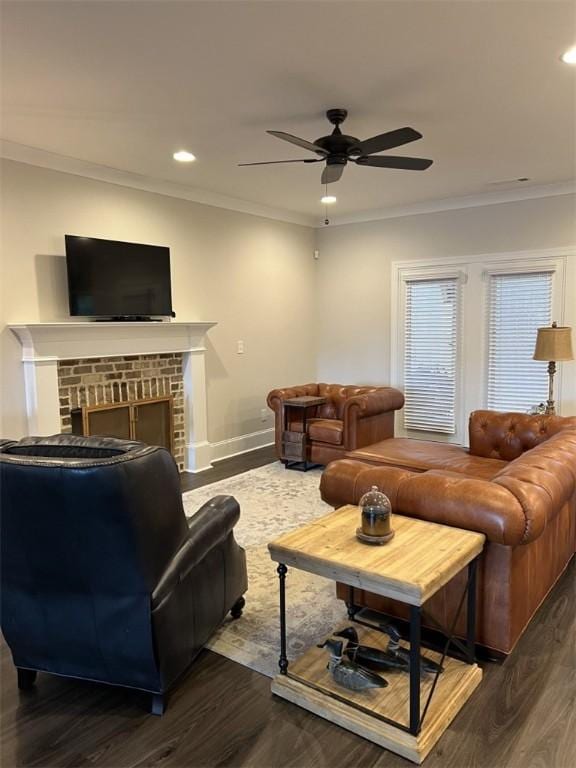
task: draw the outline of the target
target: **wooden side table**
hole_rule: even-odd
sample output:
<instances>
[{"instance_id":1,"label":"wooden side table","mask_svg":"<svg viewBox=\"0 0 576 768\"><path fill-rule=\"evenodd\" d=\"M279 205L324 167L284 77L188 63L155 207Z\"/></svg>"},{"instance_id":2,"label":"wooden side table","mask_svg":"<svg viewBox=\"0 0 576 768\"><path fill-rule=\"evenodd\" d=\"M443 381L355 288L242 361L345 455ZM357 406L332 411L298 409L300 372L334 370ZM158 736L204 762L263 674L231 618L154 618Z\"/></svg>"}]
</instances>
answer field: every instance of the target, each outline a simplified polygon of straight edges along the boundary
<instances>
[{"instance_id":1,"label":"wooden side table","mask_svg":"<svg viewBox=\"0 0 576 768\"><path fill-rule=\"evenodd\" d=\"M294 469L305 471L317 465L308 461L307 416L308 410L327 403L327 399L323 397L309 396L300 396L283 400L284 418L284 429L282 437L282 458L285 462L286 469ZM289 430L290 420L289 416L292 409L302 412L302 432Z\"/></svg>"},{"instance_id":2,"label":"wooden side table","mask_svg":"<svg viewBox=\"0 0 576 768\"><path fill-rule=\"evenodd\" d=\"M476 568L486 537L482 534L396 515L391 518L396 537L382 547L365 544L357 540L355 532L360 520L360 509L354 506L346 506L299 529L289 532L268 545L271 557L276 563L280 581L280 673L272 682L272 692L417 763L423 760L481 681L482 672L475 660ZM288 566L293 567L406 603L410 611L409 673L398 671L383 672L389 687L359 692L345 689L336 684L326 666L328 659L325 650L313 647L290 665L287 657L285 585ZM421 648L421 607L443 586L464 568L468 568L468 579L458 613L446 634L447 640L443 654ZM367 631L360 622L361 642L385 649L387 644L381 631L374 625ZM465 646L453 637L460 609L467 604L467 638ZM421 676L421 653L444 667L440 674ZM463 651L464 661L446 655L452 643Z\"/></svg>"}]
</instances>

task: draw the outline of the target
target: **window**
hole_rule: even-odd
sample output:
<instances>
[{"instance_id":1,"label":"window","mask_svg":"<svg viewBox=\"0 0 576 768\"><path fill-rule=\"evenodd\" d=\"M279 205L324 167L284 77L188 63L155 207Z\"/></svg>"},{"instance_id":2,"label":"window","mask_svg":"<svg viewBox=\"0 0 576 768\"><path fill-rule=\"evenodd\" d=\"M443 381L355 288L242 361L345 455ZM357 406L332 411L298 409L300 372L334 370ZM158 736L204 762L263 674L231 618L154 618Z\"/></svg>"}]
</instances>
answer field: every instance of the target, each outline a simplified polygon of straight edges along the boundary
<instances>
[{"instance_id":1,"label":"window","mask_svg":"<svg viewBox=\"0 0 576 768\"><path fill-rule=\"evenodd\" d=\"M552 287L553 271L509 274L489 274L488 307L488 344L487 407L494 410L507 411L527 411L533 406L546 401L548 385L547 364L532 360L537 328L551 324L552 306Z\"/></svg>"},{"instance_id":2,"label":"window","mask_svg":"<svg viewBox=\"0 0 576 768\"><path fill-rule=\"evenodd\" d=\"M404 391L406 403L396 420L396 436L468 444L468 415L475 409L526 412L548 399L547 363L532 360L537 328L550 325L553 319L563 326L567 304L567 249L551 249L546 251L493 254L463 257L449 256L410 261L403 260L392 263L390 384ZM560 365L556 383L556 397L560 413L564 407L563 392L569 367Z\"/></svg>"},{"instance_id":3,"label":"window","mask_svg":"<svg viewBox=\"0 0 576 768\"><path fill-rule=\"evenodd\" d=\"M406 401L404 409L404 425L406 429L419 430L451 434L456 433L456 419L455 415L458 325L459 285L458 277L436 279L414 279L405 281L404 366L404 388Z\"/></svg>"}]
</instances>

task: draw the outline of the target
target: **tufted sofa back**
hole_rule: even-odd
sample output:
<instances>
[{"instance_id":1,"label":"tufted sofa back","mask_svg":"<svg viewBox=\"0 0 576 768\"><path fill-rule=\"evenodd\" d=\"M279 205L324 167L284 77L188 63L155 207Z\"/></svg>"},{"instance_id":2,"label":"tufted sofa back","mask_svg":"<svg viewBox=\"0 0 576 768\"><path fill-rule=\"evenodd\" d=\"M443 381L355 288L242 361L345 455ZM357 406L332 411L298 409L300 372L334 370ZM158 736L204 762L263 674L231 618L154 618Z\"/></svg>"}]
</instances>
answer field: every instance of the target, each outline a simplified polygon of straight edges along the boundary
<instances>
[{"instance_id":1,"label":"tufted sofa back","mask_svg":"<svg viewBox=\"0 0 576 768\"><path fill-rule=\"evenodd\" d=\"M380 387L360 386L318 383L318 396L327 398L328 402L319 408L317 413L317 417L327 419L342 419L346 400L354 396L366 394L379 391Z\"/></svg>"},{"instance_id":2,"label":"tufted sofa back","mask_svg":"<svg viewBox=\"0 0 576 768\"><path fill-rule=\"evenodd\" d=\"M508 490L517 499L525 518L525 528L522 541L530 541L536 539L550 521L573 495L576 487L576 425L559 431L535 447L507 465L494 476L492 482ZM566 419L563 421L576 421L576 419Z\"/></svg>"},{"instance_id":3,"label":"tufted sofa back","mask_svg":"<svg viewBox=\"0 0 576 768\"><path fill-rule=\"evenodd\" d=\"M576 417L565 417L545 415L533 415L511 412L507 413L485 410L477 410L470 413L469 428L470 454L487 458L499 459L507 461L513 461L560 431L566 428L576 429Z\"/></svg>"}]
</instances>

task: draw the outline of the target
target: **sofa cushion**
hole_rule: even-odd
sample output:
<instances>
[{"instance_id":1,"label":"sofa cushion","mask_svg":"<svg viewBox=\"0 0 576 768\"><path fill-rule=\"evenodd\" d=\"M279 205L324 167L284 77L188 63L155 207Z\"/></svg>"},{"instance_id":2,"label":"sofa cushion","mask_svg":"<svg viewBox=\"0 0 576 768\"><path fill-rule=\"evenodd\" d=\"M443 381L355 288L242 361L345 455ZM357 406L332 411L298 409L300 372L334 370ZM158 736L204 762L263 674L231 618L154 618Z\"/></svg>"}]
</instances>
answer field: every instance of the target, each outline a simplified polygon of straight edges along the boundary
<instances>
[{"instance_id":1,"label":"sofa cushion","mask_svg":"<svg viewBox=\"0 0 576 768\"><path fill-rule=\"evenodd\" d=\"M310 440L338 445L342 445L343 435L343 423L341 420L333 419L313 418L308 420L307 432Z\"/></svg>"},{"instance_id":2,"label":"sofa cushion","mask_svg":"<svg viewBox=\"0 0 576 768\"><path fill-rule=\"evenodd\" d=\"M522 542L526 526L525 516L520 503L507 489L482 479L444 470L429 470L425 472L416 472L387 465L371 465L349 459L333 461L324 471L321 478L320 490L322 499L335 507L345 504L357 504L364 493L375 485L390 499L394 513L484 533L491 542L514 545Z\"/></svg>"},{"instance_id":3,"label":"sofa cushion","mask_svg":"<svg viewBox=\"0 0 576 768\"><path fill-rule=\"evenodd\" d=\"M443 469L486 480L491 479L506 466L507 462L495 459L488 459L472 455L462 446L441 442L415 440L407 438L392 438L346 453L347 458L356 459L371 464L392 466L417 472L424 472L431 469Z\"/></svg>"}]
</instances>

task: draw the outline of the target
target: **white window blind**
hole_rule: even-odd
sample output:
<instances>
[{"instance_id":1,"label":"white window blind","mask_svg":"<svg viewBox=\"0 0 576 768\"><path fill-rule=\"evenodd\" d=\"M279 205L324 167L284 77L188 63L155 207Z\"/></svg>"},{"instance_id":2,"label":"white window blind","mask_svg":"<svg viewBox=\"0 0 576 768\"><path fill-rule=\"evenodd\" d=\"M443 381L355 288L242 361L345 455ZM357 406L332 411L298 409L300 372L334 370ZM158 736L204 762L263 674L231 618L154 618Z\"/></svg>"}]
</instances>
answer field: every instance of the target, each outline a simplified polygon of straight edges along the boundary
<instances>
[{"instance_id":1,"label":"white window blind","mask_svg":"<svg viewBox=\"0 0 576 768\"><path fill-rule=\"evenodd\" d=\"M453 434L457 431L455 415L459 302L459 280L455 277L406 281L404 357L404 381L405 391L404 424L407 429Z\"/></svg>"},{"instance_id":2,"label":"white window blind","mask_svg":"<svg viewBox=\"0 0 576 768\"><path fill-rule=\"evenodd\" d=\"M553 271L527 273L490 275L488 298L489 306L487 407L496 410L525 412L533 406L546 401L548 388L547 363L534 361L532 357L534 350L537 328L551 324L552 300L552 285Z\"/></svg>"}]
</instances>

